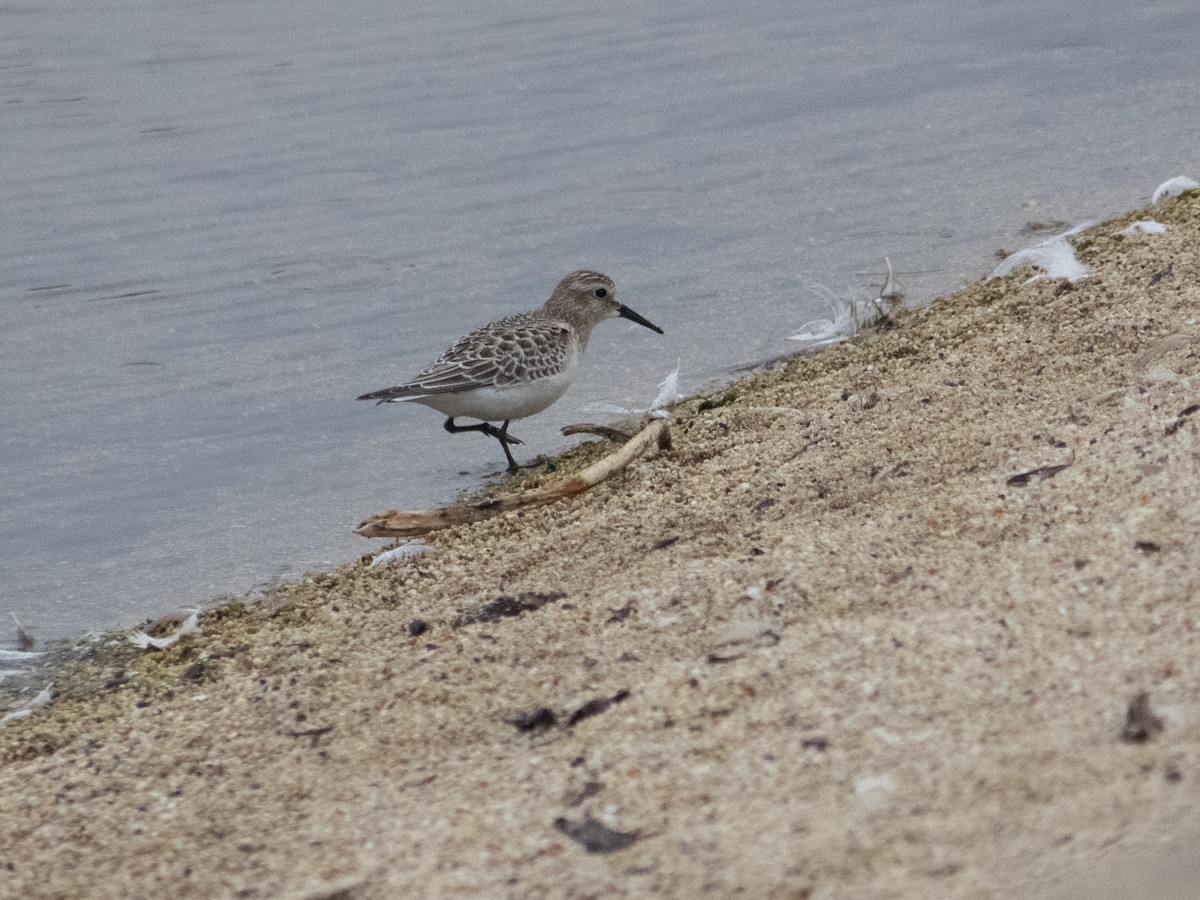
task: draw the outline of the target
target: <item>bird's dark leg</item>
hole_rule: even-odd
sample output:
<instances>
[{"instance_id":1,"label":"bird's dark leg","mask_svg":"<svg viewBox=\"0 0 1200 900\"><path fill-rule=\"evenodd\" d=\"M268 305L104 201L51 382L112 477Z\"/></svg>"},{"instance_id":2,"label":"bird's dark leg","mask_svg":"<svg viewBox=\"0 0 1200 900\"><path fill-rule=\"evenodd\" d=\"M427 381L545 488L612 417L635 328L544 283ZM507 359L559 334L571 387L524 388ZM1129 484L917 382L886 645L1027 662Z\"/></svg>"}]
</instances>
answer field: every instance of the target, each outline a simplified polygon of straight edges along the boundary
<instances>
[{"instance_id":1,"label":"bird's dark leg","mask_svg":"<svg viewBox=\"0 0 1200 900\"><path fill-rule=\"evenodd\" d=\"M496 438L507 444L518 445L524 443L519 439L507 434L507 428L510 420L506 420L500 429L489 423L484 422L468 426L455 425L454 418L450 416L444 424L445 430L451 433L457 433L473 431L477 431Z\"/></svg>"},{"instance_id":2,"label":"bird's dark leg","mask_svg":"<svg viewBox=\"0 0 1200 900\"><path fill-rule=\"evenodd\" d=\"M519 467L515 461L509 449L509 445L522 444L521 440L507 434L510 420L505 420L499 429L490 423L482 422L474 425L462 426L455 424L453 417L448 417L444 425L445 430L450 433L458 433L476 431L494 437L500 441L509 464L509 471L516 471Z\"/></svg>"},{"instance_id":3,"label":"bird's dark leg","mask_svg":"<svg viewBox=\"0 0 1200 900\"><path fill-rule=\"evenodd\" d=\"M519 467L514 458L509 448L509 442L521 443L520 441L508 437L507 432L510 420L505 420L496 435L500 441L508 461L508 470L511 472L517 471Z\"/></svg>"}]
</instances>

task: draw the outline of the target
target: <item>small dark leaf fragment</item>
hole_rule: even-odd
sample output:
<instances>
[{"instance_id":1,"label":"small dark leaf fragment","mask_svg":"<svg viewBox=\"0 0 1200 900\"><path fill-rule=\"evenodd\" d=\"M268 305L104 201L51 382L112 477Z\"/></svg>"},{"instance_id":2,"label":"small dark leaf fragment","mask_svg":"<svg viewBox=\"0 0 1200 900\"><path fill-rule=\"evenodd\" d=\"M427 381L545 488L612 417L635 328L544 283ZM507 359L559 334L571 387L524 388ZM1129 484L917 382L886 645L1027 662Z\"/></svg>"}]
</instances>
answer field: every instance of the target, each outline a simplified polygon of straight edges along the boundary
<instances>
[{"instance_id":1,"label":"small dark leaf fragment","mask_svg":"<svg viewBox=\"0 0 1200 900\"><path fill-rule=\"evenodd\" d=\"M1151 277L1150 284L1156 284L1165 277L1173 274L1173 262L1168 264L1166 268L1155 273Z\"/></svg>"},{"instance_id":2,"label":"small dark leaf fragment","mask_svg":"<svg viewBox=\"0 0 1200 900\"><path fill-rule=\"evenodd\" d=\"M612 611L612 615L606 620L606 624L609 624L624 621L631 615L633 608L632 603L628 603L624 607Z\"/></svg>"},{"instance_id":3,"label":"small dark leaf fragment","mask_svg":"<svg viewBox=\"0 0 1200 900\"><path fill-rule=\"evenodd\" d=\"M1158 543L1151 541L1143 541L1139 540L1134 542L1133 547L1135 550L1145 553L1155 553L1161 551L1161 547Z\"/></svg>"},{"instance_id":4,"label":"small dark leaf fragment","mask_svg":"<svg viewBox=\"0 0 1200 900\"><path fill-rule=\"evenodd\" d=\"M1043 480L1050 478L1069 467L1075 461L1072 454L1072 459L1066 463L1056 465L1040 467L1010 476L1005 483L1010 486L1024 486L1030 483L1032 479Z\"/></svg>"},{"instance_id":5,"label":"small dark leaf fragment","mask_svg":"<svg viewBox=\"0 0 1200 900\"><path fill-rule=\"evenodd\" d=\"M422 620L416 619L409 623L408 628L409 635L415 637L424 634L429 628L428 623Z\"/></svg>"},{"instance_id":6,"label":"small dark leaf fragment","mask_svg":"<svg viewBox=\"0 0 1200 900\"><path fill-rule=\"evenodd\" d=\"M600 714L613 705L621 702L630 696L629 690L623 688L611 697L605 698L597 698L586 702L569 717L567 726L573 726L584 719Z\"/></svg>"},{"instance_id":7,"label":"small dark leaf fragment","mask_svg":"<svg viewBox=\"0 0 1200 900\"><path fill-rule=\"evenodd\" d=\"M553 727L557 722L557 715L549 707L543 707L532 711L519 714L505 721L522 733L541 732Z\"/></svg>"},{"instance_id":8,"label":"small dark leaf fragment","mask_svg":"<svg viewBox=\"0 0 1200 900\"><path fill-rule=\"evenodd\" d=\"M1164 720L1155 714L1150 704L1148 692L1141 692L1130 701L1127 711L1126 720L1121 732L1121 740L1127 743L1144 743L1164 730Z\"/></svg>"},{"instance_id":9,"label":"small dark leaf fragment","mask_svg":"<svg viewBox=\"0 0 1200 900\"><path fill-rule=\"evenodd\" d=\"M299 738L306 737L310 739L310 746L316 748L321 737L331 732L334 727L331 723L323 726L300 730L295 730L285 731L284 734L290 737Z\"/></svg>"},{"instance_id":10,"label":"small dark leaf fragment","mask_svg":"<svg viewBox=\"0 0 1200 900\"><path fill-rule=\"evenodd\" d=\"M573 822L561 816L554 821L554 827L569 838L583 845L587 852L597 854L605 854L627 849L633 845L639 838L638 832L620 832L609 828L586 813L582 822Z\"/></svg>"},{"instance_id":11,"label":"small dark leaf fragment","mask_svg":"<svg viewBox=\"0 0 1200 900\"><path fill-rule=\"evenodd\" d=\"M568 595L564 592L554 591L552 592L522 592L515 597L509 596L502 596L487 604L464 612L452 622L452 627L457 628L480 623L495 623L505 618L519 616L526 612L534 611L562 599Z\"/></svg>"},{"instance_id":12,"label":"small dark leaf fragment","mask_svg":"<svg viewBox=\"0 0 1200 900\"><path fill-rule=\"evenodd\" d=\"M714 653L709 653L706 658L706 663L712 665L721 664L731 662L741 658L742 654L738 654L725 656Z\"/></svg>"},{"instance_id":13,"label":"small dark leaf fragment","mask_svg":"<svg viewBox=\"0 0 1200 900\"><path fill-rule=\"evenodd\" d=\"M1200 404L1193 404L1180 412L1172 423L1165 428L1165 435L1169 436L1175 434L1184 424L1187 418L1200 411Z\"/></svg>"},{"instance_id":14,"label":"small dark leaf fragment","mask_svg":"<svg viewBox=\"0 0 1200 900\"><path fill-rule=\"evenodd\" d=\"M680 540L680 536L677 535L672 537L666 538L655 542L652 546L651 550L660 550L668 548L676 543Z\"/></svg>"}]
</instances>

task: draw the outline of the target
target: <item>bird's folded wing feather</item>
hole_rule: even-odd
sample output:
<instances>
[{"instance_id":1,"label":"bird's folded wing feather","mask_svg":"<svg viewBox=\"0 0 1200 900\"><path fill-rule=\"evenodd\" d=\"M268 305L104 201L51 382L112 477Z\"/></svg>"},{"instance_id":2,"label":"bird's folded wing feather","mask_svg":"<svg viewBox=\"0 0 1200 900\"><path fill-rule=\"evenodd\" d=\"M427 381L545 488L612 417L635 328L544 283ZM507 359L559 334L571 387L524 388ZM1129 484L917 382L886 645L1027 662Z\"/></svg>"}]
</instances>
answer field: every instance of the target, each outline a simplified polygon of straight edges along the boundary
<instances>
[{"instance_id":1,"label":"bird's folded wing feather","mask_svg":"<svg viewBox=\"0 0 1200 900\"><path fill-rule=\"evenodd\" d=\"M569 326L557 321L532 321L523 314L494 322L465 336L408 383L366 395L359 399L404 399L432 394L458 392L483 387L508 385L550 376L562 370L567 360L573 331Z\"/></svg>"}]
</instances>

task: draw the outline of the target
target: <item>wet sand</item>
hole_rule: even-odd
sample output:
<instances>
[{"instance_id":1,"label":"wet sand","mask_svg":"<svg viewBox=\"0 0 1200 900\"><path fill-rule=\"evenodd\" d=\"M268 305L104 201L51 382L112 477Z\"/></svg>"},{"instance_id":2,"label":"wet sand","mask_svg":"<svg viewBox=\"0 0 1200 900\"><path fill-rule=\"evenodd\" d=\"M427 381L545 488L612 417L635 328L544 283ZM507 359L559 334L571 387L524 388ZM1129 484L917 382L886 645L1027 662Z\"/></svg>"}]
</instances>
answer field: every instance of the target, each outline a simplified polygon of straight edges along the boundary
<instances>
[{"instance_id":1,"label":"wet sand","mask_svg":"<svg viewBox=\"0 0 1200 900\"><path fill-rule=\"evenodd\" d=\"M19 897L807 897L1182 896L1200 875L1200 265L1200 195L1194 193L1089 229L1071 239L1093 274L1074 283L1019 274L970 287L898 318L895 327L782 365L673 410L672 446L579 497L432 536L437 551L405 566L369 568L362 562L279 588L259 604L230 603L203 614L198 631L159 653L118 641L59 671L52 704L0 728L0 895ZM597 458L606 448L593 443L520 480L544 484ZM1166 234L1113 237L1118 228L1149 217L1169 225ZM1148 691L1149 710L1127 725L1129 702ZM390 495L364 515L404 503Z\"/></svg>"}]
</instances>

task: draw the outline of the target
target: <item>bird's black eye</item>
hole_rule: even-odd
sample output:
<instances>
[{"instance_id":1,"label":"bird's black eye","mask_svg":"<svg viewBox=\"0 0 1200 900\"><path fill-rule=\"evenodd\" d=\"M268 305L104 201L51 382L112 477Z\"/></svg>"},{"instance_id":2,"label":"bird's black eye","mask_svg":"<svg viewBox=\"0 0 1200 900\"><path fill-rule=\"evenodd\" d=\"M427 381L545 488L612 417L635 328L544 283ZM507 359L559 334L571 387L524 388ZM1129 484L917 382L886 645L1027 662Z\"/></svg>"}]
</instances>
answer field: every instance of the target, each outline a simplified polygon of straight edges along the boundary
<instances>
[{"instance_id":1,"label":"bird's black eye","mask_svg":"<svg viewBox=\"0 0 1200 900\"><path fill-rule=\"evenodd\" d=\"M596 297L601 298L605 298L609 292L604 288L603 287L595 289L594 293Z\"/></svg>"}]
</instances>

